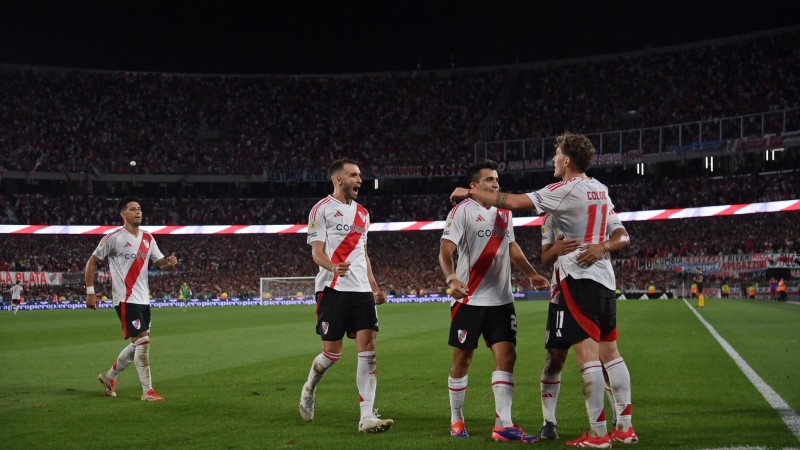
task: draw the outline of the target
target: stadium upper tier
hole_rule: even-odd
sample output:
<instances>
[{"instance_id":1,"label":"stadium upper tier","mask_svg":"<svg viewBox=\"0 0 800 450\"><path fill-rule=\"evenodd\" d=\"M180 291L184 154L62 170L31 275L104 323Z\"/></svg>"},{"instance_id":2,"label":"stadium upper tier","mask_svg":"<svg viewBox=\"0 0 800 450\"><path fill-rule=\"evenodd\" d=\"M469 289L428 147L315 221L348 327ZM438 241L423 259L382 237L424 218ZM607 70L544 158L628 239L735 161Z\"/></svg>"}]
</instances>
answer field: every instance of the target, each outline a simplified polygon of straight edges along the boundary
<instances>
[{"instance_id":1,"label":"stadium upper tier","mask_svg":"<svg viewBox=\"0 0 800 450\"><path fill-rule=\"evenodd\" d=\"M423 164L462 164L482 155L498 159L494 150L477 156L476 143L505 139L537 139L567 130L589 133L674 125L669 133L654 133L628 142L624 136L610 135L623 149L652 153L653 147L663 151L664 141L683 145L724 138L754 136L800 130L800 118L779 113L800 106L800 32L795 28L716 42L589 59L526 65L445 71L317 76L203 76L10 67L0 68L0 167L5 171L129 174L129 160L137 160L137 174L218 175L246 175L272 179L325 180L325 170L334 158L346 155L359 161L366 171ZM715 120L728 117L746 117L713 126Z\"/></svg>"}]
</instances>

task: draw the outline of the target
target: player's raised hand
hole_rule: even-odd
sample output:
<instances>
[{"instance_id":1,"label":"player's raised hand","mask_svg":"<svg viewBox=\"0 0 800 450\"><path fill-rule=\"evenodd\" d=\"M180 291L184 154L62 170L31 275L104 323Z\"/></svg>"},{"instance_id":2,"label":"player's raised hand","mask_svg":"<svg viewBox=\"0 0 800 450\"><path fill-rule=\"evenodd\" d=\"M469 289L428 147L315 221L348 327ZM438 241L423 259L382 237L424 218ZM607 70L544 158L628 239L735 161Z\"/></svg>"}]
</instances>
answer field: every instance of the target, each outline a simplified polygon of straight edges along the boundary
<instances>
[{"instance_id":1,"label":"player's raised hand","mask_svg":"<svg viewBox=\"0 0 800 450\"><path fill-rule=\"evenodd\" d=\"M451 204L455 205L459 202L469 197L469 189L461 187L457 187L451 194L450 198Z\"/></svg>"}]
</instances>

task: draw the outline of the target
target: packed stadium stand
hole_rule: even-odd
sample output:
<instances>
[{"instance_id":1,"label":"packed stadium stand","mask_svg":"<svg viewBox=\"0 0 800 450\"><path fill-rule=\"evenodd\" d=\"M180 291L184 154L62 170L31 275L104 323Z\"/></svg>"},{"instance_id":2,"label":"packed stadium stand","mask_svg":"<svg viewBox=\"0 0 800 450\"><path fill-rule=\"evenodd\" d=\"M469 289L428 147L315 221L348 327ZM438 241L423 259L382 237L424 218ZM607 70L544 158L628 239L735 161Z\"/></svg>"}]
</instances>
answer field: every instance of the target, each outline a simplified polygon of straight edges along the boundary
<instances>
[{"instance_id":1,"label":"packed stadium stand","mask_svg":"<svg viewBox=\"0 0 800 450\"><path fill-rule=\"evenodd\" d=\"M359 196L375 222L443 220L449 208L448 193L463 182L464 166L487 157L502 162L501 185L505 191L526 192L552 182L552 137L565 129L590 134L603 161L588 173L607 183L618 212L800 200L800 30L793 28L712 42L579 60L443 71L315 76L215 76L93 71L34 67L0 67L0 224L119 225L115 199L130 192L142 196L146 225L303 224L313 203L331 191L326 168L337 156L358 159L367 180ZM730 255L797 255L800 251L800 212L792 212L625 223L632 237L631 248L614 255L619 287L636 292L653 283L665 291L681 288L688 282L681 264L665 268L670 258ZM313 276L315 269L303 234L265 235L158 235L159 247L181 259L180 272L150 279L153 297L176 296L180 282L187 281L197 296L258 296L260 276ZM445 292L436 256L440 231L370 232L369 249L378 282L393 293ZM0 271L81 272L99 236L2 234ZM751 271L725 270L709 274L713 283L763 283L767 264ZM78 301L83 288L79 284L65 286L27 285L28 298L48 300L53 294ZM520 227L516 234L530 260L539 261L539 227ZM517 290L526 289L526 281L517 275Z\"/></svg>"}]
</instances>

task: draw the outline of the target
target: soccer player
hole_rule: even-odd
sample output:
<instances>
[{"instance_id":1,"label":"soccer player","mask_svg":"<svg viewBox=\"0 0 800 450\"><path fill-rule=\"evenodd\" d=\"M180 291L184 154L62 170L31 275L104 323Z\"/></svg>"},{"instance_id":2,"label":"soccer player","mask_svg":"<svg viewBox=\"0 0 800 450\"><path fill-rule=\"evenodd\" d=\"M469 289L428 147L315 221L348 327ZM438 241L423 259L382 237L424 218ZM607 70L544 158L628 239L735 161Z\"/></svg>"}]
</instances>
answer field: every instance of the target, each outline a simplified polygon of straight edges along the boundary
<instances>
[{"instance_id":1,"label":"soccer player","mask_svg":"<svg viewBox=\"0 0 800 450\"><path fill-rule=\"evenodd\" d=\"M356 162L349 159L338 159L330 166L329 173L334 189L334 193L319 201L310 211L307 242L312 246L312 259L320 267L315 282L317 309L316 331L322 338L322 352L313 360L307 380L302 389L299 410L304 421L311 421L314 417L316 387L326 373L341 357L344 335L355 339L358 360L357 364L356 381L360 403L359 432L385 432L395 423L392 419L380 419L373 408L377 384L376 355L376 337L379 329L376 306L386 301L385 295L375 280L367 250L367 236L370 220L368 211L355 201L362 183L361 172Z\"/></svg>"},{"instance_id":2,"label":"soccer player","mask_svg":"<svg viewBox=\"0 0 800 450\"><path fill-rule=\"evenodd\" d=\"M551 282L551 298L549 304L545 338L546 359L540 380L541 402L543 417L543 424L539 437L546 439L558 439L557 422L555 414L560 391L561 375L571 344L564 336L562 329L566 305L557 297L560 290L560 274L557 268L553 271ZM546 266L553 266L560 255L567 255L578 249L580 243L575 239L568 239L554 227L549 213L544 215L542 223L542 245L541 262ZM605 391L612 409L612 424L616 422L616 405L607 375L604 370ZM622 225L617 215L611 211L608 216L606 230L607 236Z\"/></svg>"},{"instance_id":3,"label":"soccer player","mask_svg":"<svg viewBox=\"0 0 800 450\"><path fill-rule=\"evenodd\" d=\"M534 287L543 288L548 287L548 281L534 270L514 238L512 215L509 211L492 207L490 203L467 199L454 207L447 217L447 223L440 241L439 261L452 297L449 343L454 349L448 382L451 410L451 422L450 435L458 437L468 437L462 410L468 382L468 371L481 334L494 357L494 369L491 380L495 401L495 425L490 437L497 441L535 442L538 438L527 434L513 422L511 411L514 389L515 350L517 325L511 283L511 263L524 272ZM497 164L491 161L471 165L468 169L469 188L492 194L499 191ZM453 258L458 251L458 263L454 269Z\"/></svg>"},{"instance_id":4,"label":"soccer player","mask_svg":"<svg viewBox=\"0 0 800 450\"><path fill-rule=\"evenodd\" d=\"M141 229L142 217L141 202L135 197L127 196L118 201L118 209L124 225L104 236L86 264L85 275L87 309L97 309L97 300L94 285L97 264L101 261L108 259L112 282L112 298L116 312L121 322L124 339L130 339L130 344L123 349L110 369L106 372L99 374L98 379L105 387L105 396L116 397L117 376L132 362L135 364L143 391L141 401L162 402L166 400L156 393L152 386L149 352L151 339L150 335L151 315L148 275L149 263L164 271L174 270L178 263L177 258L173 255L165 257L159 249L152 234Z\"/></svg>"},{"instance_id":5,"label":"soccer player","mask_svg":"<svg viewBox=\"0 0 800 450\"><path fill-rule=\"evenodd\" d=\"M704 302L705 298L703 292L703 288L704 276L701 268L697 267L695 270L695 274L693 278L697 287L698 308L704 308Z\"/></svg>"},{"instance_id":6,"label":"soccer player","mask_svg":"<svg viewBox=\"0 0 800 450\"><path fill-rule=\"evenodd\" d=\"M12 305L9 311L13 310L13 314L16 315L20 307L21 299L21 293L23 292L23 288L19 279L16 283L9 288L9 291L11 295Z\"/></svg>"},{"instance_id":7,"label":"soccer player","mask_svg":"<svg viewBox=\"0 0 800 450\"><path fill-rule=\"evenodd\" d=\"M586 136L566 132L555 139L554 176L562 181L528 194L491 193L475 189L456 188L450 196L453 202L468 198L498 207L514 210L535 208L539 214L550 213L555 226L569 239L577 239L581 243L578 250L558 258L557 267L561 278L559 300L566 302L567 307L564 311L564 336L572 343L581 372L584 398L591 429L578 438L567 442L569 446L581 447L610 448L612 441L631 443L639 441L632 426L630 373L617 347L615 277L608 253L621 249L629 245L629 237L624 228L617 229L610 239L605 239L606 215L614 209L607 187L597 180L586 175L595 153L594 146ZM616 426L609 437L603 405L603 367L607 371L610 383L618 404L626 405L618 415Z\"/></svg>"}]
</instances>

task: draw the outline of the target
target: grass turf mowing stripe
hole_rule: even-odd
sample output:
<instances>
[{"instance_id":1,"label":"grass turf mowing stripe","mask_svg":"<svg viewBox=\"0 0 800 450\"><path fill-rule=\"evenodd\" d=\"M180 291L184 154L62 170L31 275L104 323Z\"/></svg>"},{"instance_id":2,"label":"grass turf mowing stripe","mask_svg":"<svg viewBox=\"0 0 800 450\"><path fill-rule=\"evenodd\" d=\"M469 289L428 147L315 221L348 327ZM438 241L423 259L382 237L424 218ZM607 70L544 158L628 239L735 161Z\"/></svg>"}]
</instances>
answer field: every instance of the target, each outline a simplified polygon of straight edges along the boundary
<instances>
[{"instance_id":1,"label":"grass turf mowing stripe","mask_svg":"<svg viewBox=\"0 0 800 450\"><path fill-rule=\"evenodd\" d=\"M750 381L767 401L773 409L777 411L791 432L800 440L800 417L797 412L792 409L786 401L761 378L739 354L714 328L701 314L684 299L684 302L690 309L698 319L732 359Z\"/></svg>"}]
</instances>

